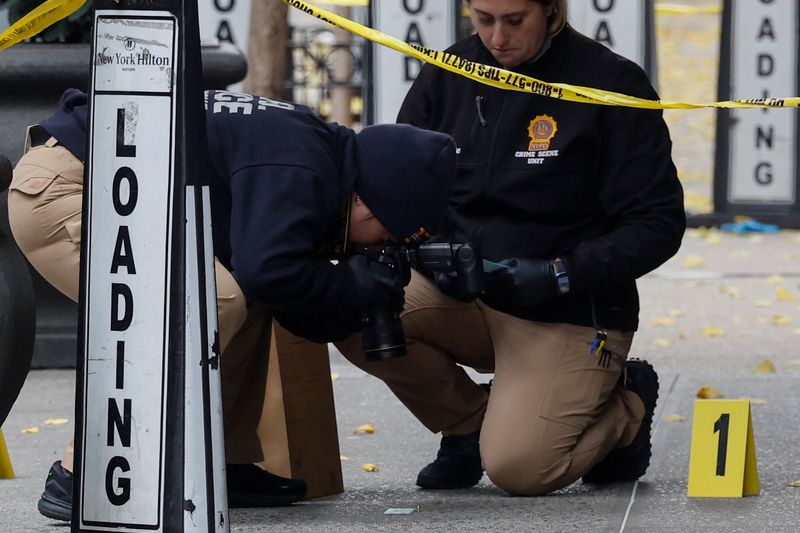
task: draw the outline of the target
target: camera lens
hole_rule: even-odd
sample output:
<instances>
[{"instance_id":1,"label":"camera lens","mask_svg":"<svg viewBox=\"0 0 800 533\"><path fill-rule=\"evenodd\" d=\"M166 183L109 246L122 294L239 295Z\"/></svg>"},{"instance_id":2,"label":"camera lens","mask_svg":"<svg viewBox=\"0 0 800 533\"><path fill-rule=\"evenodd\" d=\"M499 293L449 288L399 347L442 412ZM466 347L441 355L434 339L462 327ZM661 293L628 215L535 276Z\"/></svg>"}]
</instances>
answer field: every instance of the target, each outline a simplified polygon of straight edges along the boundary
<instances>
[{"instance_id":1,"label":"camera lens","mask_svg":"<svg viewBox=\"0 0 800 533\"><path fill-rule=\"evenodd\" d=\"M397 314L380 308L362 316L362 341L366 359L370 361L377 361L406 355L406 346L402 323Z\"/></svg>"}]
</instances>

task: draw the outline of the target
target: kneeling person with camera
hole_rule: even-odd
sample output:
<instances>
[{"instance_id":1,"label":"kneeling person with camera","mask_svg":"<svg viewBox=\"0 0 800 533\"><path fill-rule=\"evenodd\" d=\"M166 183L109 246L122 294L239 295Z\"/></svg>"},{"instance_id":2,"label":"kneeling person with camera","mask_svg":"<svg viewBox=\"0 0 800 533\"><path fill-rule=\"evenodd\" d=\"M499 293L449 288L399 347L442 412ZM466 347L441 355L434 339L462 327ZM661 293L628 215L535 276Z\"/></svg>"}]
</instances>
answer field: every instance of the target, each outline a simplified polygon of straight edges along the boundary
<instances>
[{"instance_id":1,"label":"kneeling person with camera","mask_svg":"<svg viewBox=\"0 0 800 533\"><path fill-rule=\"evenodd\" d=\"M376 125L357 132L339 125L325 123L304 106L251 95L217 91L205 93L208 151L195 154L209 173L218 305L228 498L231 507L258 507L290 504L305 497L306 483L273 475L254 465L264 459L257 432L266 382L267 361L260 344L260 333L274 317L295 334L321 343L344 338L362 328L362 309L402 308L405 279L397 276L397 272L362 255L346 255L347 248L380 246L389 241L416 243L425 232L437 232L445 219L450 186L455 174L455 145L450 136L406 125ZM77 301L87 112L87 94L72 88L63 95L58 112L29 131L30 149L17 164L9 193L9 217L14 237L27 258L49 283L72 299ZM45 516L69 521L72 503L72 445L50 469L38 507Z\"/></svg>"}]
</instances>

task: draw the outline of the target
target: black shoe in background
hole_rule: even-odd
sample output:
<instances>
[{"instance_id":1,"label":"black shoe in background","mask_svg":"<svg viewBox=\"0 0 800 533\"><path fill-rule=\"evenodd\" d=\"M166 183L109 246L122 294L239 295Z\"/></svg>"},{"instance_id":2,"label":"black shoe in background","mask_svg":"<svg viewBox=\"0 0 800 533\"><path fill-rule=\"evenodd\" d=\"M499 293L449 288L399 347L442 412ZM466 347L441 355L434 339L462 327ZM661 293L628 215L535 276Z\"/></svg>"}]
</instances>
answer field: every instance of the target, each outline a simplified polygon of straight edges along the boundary
<instances>
[{"instance_id":1,"label":"black shoe in background","mask_svg":"<svg viewBox=\"0 0 800 533\"><path fill-rule=\"evenodd\" d=\"M458 489L469 488L477 484L483 476L483 470L480 456L479 439L480 431L463 436L450 436L442 437L436 460L426 466L419 472L416 484L425 489Z\"/></svg>"},{"instance_id":2,"label":"black shoe in background","mask_svg":"<svg viewBox=\"0 0 800 533\"><path fill-rule=\"evenodd\" d=\"M57 520L67 521L71 521L71 512L73 489L73 476L71 472L63 468L60 460L51 465L45 484L45 488L38 502L37 507L40 513L46 517Z\"/></svg>"},{"instance_id":3,"label":"black shoe in background","mask_svg":"<svg viewBox=\"0 0 800 533\"><path fill-rule=\"evenodd\" d=\"M635 481L645 474L651 460L651 432L653 416L658 396L659 383L657 374L651 365L645 361L637 359L631 359L626 362L627 379L625 387L638 395L644 404L645 414L640 428L635 438L629 446L611 451L604 459L589 470L581 479L586 483L613 483L631 481Z\"/></svg>"},{"instance_id":4,"label":"black shoe in background","mask_svg":"<svg viewBox=\"0 0 800 533\"><path fill-rule=\"evenodd\" d=\"M230 508L248 508L286 506L301 500L305 497L307 490L306 481L280 477L260 468L253 464L226 464L228 503Z\"/></svg>"}]
</instances>

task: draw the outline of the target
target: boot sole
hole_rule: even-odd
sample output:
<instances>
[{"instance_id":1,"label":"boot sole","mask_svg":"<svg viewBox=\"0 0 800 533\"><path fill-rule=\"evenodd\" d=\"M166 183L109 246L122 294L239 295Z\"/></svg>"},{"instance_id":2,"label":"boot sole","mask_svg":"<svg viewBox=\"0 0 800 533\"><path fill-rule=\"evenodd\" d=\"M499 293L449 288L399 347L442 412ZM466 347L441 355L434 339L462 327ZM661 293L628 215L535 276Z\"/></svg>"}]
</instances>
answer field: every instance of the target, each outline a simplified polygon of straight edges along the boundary
<instances>
[{"instance_id":1,"label":"boot sole","mask_svg":"<svg viewBox=\"0 0 800 533\"><path fill-rule=\"evenodd\" d=\"M46 494L43 494L38 501L37 508L42 515L48 518L67 522L71 521L72 510L70 506L65 505L63 502L49 498Z\"/></svg>"}]
</instances>

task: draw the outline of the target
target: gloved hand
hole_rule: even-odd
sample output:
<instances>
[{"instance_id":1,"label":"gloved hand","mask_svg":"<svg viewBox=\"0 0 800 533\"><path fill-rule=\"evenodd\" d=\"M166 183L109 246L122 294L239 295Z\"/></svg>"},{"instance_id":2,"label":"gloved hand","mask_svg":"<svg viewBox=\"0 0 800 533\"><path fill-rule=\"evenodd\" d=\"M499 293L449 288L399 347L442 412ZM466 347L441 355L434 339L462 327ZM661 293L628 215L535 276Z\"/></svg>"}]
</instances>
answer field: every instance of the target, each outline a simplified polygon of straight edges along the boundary
<instances>
[{"instance_id":1,"label":"gloved hand","mask_svg":"<svg viewBox=\"0 0 800 533\"><path fill-rule=\"evenodd\" d=\"M538 259L522 259L512 258L497 262L507 267L494 272L488 280L487 296L489 300L521 306L529 306L555 296L559 291L551 261Z\"/></svg>"},{"instance_id":2,"label":"gloved hand","mask_svg":"<svg viewBox=\"0 0 800 533\"><path fill-rule=\"evenodd\" d=\"M404 293L403 288L406 282L391 268L362 254L354 254L347 258L343 264L353 272L356 283L356 296L359 308L364 309L378 307L386 307L391 310L401 310L404 304Z\"/></svg>"}]
</instances>

